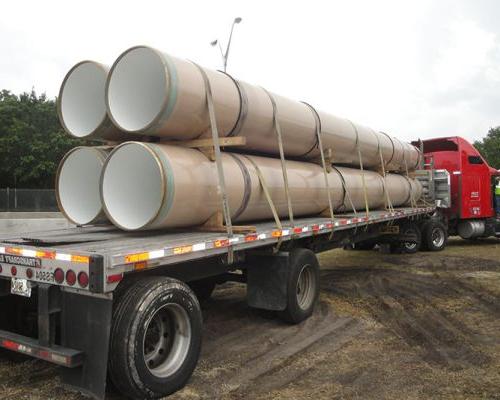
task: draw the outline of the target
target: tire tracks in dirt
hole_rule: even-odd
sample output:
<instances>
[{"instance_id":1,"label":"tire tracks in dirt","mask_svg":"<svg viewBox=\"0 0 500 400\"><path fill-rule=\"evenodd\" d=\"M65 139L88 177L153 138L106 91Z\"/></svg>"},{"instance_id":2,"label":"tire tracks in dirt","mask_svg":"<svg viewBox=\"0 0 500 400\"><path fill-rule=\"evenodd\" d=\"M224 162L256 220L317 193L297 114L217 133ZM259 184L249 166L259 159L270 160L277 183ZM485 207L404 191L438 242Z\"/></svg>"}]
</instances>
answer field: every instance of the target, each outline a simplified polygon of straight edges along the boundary
<instances>
[{"instance_id":1,"label":"tire tracks in dirt","mask_svg":"<svg viewBox=\"0 0 500 400\"><path fill-rule=\"evenodd\" d=\"M440 308L440 302L468 297L473 299L474 306L478 306L482 313L489 319L497 319L500 314L500 302L496 296L447 274L443 276L424 274L416 274L409 271L402 271L391 269L369 269L356 267L339 271L328 271L323 278L327 290L348 300L359 299L373 317L409 345L417 349L425 361L443 366L452 370L458 370L473 366L479 366L490 361L490 357L479 349L491 340L465 324L448 312Z\"/></svg>"},{"instance_id":2,"label":"tire tracks in dirt","mask_svg":"<svg viewBox=\"0 0 500 400\"><path fill-rule=\"evenodd\" d=\"M194 377L191 385L203 398L238 397L244 393L262 393L285 385L310 371L311 365L304 366L299 362L317 346L321 346L321 353L315 354L318 359L326 358L329 353L337 350L361 333L364 329L362 322L348 317L337 317L327 303L320 303L310 319L298 325L288 325L277 320L267 321L257 315L239 321L242 326L207 343L202 354L202 364L206 367ZM213 385L214 380L223 384ZM328 343L328 348L323 347L323 343ZM206 329L210 330L210 320Z\"/></svg>"}]
</instances>

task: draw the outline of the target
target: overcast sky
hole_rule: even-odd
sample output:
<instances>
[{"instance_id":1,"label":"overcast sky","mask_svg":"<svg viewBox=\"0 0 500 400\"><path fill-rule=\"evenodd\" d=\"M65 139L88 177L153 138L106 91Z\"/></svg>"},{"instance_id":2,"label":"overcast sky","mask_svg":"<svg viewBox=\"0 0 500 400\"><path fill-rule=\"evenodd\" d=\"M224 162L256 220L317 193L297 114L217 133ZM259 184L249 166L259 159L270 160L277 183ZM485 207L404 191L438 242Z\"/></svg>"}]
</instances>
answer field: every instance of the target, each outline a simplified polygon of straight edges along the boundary
<instances>
[{"instance_id":1,"label":"overcast sky","mask_svg":"<svg viewBox=\"0 0 500 400\"><path fill-rule=\"evenodd\" d=\"M221 68L220 54L208 44L216 37L226 42L232 20L238 16L244 19L235 29L228 70L235 77L263 86L277 93L299 100L304 100L322 109L408 140L439 136L460 135L472 140L485 136L489 128L500 124L500 0L477 0L277 1L193 1L187 0L165 1L94 1L29 1L2 1L0 17L0 87L18 93L32 89L54 97L67 70L79 60L91 59L111 64L122 51L137 44L148 44L177 56L188 58L207 67Z\"/></svg>"}]
</instances>

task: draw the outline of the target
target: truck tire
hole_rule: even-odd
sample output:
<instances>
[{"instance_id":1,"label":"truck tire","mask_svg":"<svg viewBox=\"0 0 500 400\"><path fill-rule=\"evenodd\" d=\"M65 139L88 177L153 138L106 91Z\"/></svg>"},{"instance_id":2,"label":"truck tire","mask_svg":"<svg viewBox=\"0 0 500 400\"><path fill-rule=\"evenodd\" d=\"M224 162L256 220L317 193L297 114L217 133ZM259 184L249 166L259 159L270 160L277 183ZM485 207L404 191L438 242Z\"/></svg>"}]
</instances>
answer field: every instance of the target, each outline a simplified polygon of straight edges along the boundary
<instances>
[{"instance_id":1,"label":"truck tire","mask_svg":"<svg viewBox=\"0 0 500 400\"><path fill-rule=\"evenodd\" d=\"M401 226L400 229L400 233L406 235L410 234L415 235L415 241L397 241L391 244L390 248L392 253L401 253L412 254L416 253L420 250L422 243L422 235L420 230L416 223L409 223Z\"/></svg>"},{"instance_id":2,"label":"truck tire","mask_svg":"<svg viewBox=\"0 0 500 400\"><path fill-rule=\"evenodd\" d=\"M281 313L281 318L287 322L297 324L305 320L311 316L319 297L320 288L319 281L319 264L316 256L311 250L299 248L291 251L289 257L289 270L287 286L287 306Z\"/></svg>"},{"instance_id":3,"label":"truck tire","mask_svg":"<svg viewBox=\"0 0 500 400\"><path fill-rule=\"evenodd\" d=\"M440 222L436 221L429 221L423 225L422 230L422 246L425 250L432 251L441 251L446 247L447 243L448 235L447 230L444 224Z\"/></svg>"},{"instance_id":4,"label":"truck tire","mask_svg":"<svg viewBox=\"0 0 500 400\"><path fill-rule=\"evenodd\" d=\"M120 298L114 308L109 357L109 368L111 380L117 389L128 398L137 399L156 399L172 394L184 386L194 371L200 354L202 333L202 317L199 303L191 289L185 284L175 279L164 277L149 277L138 281L129 288L127 295Z\"/></svg>"}]
</instances>

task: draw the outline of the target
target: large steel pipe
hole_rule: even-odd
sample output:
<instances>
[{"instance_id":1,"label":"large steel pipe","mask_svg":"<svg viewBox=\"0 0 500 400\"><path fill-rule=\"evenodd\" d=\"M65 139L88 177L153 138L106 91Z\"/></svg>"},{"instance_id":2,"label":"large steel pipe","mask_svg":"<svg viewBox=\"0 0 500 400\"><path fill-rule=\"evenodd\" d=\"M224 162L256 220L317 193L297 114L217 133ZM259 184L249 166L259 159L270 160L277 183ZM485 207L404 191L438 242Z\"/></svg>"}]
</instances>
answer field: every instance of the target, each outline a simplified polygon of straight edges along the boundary
<instances>
[{"instance_id":1,"label":"large steel pipe","mask_svg":"<svg viewBox=\"0 0 500 400\"><path fill-rule=\"evenodd\" d=\"M106 214L115 225L126 230L169 228L204 224L220 207L220 200L217 190L217 179L216 166L202 153L197 150L162 144L127 142L115 148L106 161L101 181L101 194ZM272 219L272 213L263 191L256 168L260 169L280 217L287 218L288 212L280 161L278 159L230 153L222 153L222 161L225 174L226 188L232 219L236 222ZM328 198L322 168L316 164L296 161L287 161L289 190L295 216L315 215L328 208ZM361 180L362 171L346 168L339 168L331 171L328 175L334 209L352 209L350 203L345 200L347 190L357 210L363 209L365 204L363 184ZM379 208L384 202L384 186L380 175L371 171L364 171L369 208ZM397 194L395 206L401 205L408 200L405 195ZM401 185L397 177L387 181L389 185ZM397 186L390 191L399 192Z\"/></svg>"},{"instance_id":2,"label":"large steel pipe","mask_svg":"<svg viewBox=\"0 0 500 400\"><path fill-rule=\"evenodd\" d=\"M110 148L98 147L76 147L67 153L59 164L56 180L56 196L59 208L65 217L73 223L77 225L83 225L103 222L107 220L103 210L100 195L100 179L104 163L110 151Z\"/></svg>"},{"instance_id":3,"label":"large steel pipe","mask_svg":"<svg viewBox=\"0 0 500 400\"><path fill-rule=\"evenodd\" d=\"M273 121L273 111L276 110L283 137L285 154L292 157L309 158L317 157L319 153L316 135L316 114L319 118L324 148L332 150L332 163L358 166L362 162L365 168L377 168L381 166L380 152L388 170L416 169L420 153L414 146L403 144L396 139L363 126L321 111L317 111L306 104L268 93L265 89L234 79L225 73L204 69L211 86L220 136L243 136L247 138L246 150L276 155L278 148ZM149 47L139 46L125 51L113 64L106 85L106 103L110 116L116 125L126 132L157 136L171 139L184 140L198 138L208 133L209 123L203 75L198 66L191 62L173 57Z\"/></svg>"},{"instance_id":4,"label":"large steel pipe","mask_svg":"<svg viewBox=\"0 0 500 400\"><path fill-rule=\"evenodd\" d=\"M60 88L59 96L57 102L57 108L60 122L67 133L76 138L115 140L119 140L124 138L123 134L113 125L108 117L105 102L105 85L107 77L109 71L109 67L93 61L82 61L71 68L66 75Z\"/></svg>"},{"instance_id":5,"label":"large steel pipe","mask_svg":"<svg viewBox=\"0 0 500 400\"><path fill-rule=\"evenodd\" d=\"M203 78L196 64L167 55L149 47L137 46L126 51L120 55L113 65L106 86L106 101L110 116L116 125L126 132L157 136L183 140L196 138L209 129L209 123ZM240 101L238 89L228 76L218 72L206 70L212 89L218 126L221 135L226 137L234 128L239 118Z\"/></svg>"}]
</instances>

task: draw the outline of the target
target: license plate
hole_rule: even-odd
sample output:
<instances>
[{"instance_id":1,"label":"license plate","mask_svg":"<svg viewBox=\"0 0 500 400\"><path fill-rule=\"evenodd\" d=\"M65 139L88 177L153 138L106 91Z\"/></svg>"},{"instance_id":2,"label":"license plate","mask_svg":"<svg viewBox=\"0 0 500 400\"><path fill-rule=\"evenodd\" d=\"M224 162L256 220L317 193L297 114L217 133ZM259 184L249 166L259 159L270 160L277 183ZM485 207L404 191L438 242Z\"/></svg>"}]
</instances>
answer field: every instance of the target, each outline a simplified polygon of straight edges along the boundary
<instances>
[{"instance_id":1,"label":"license plate","mask_svg":"<svg viewBox=\"0 0 500 400\"><path fill-rule=\"evenodd\" d=\"M11 293L17 295L18 295L26 297L31 297L31 284L28 280L24 279L16 278L12 278L11 285Z\"/></svg>"}]
</instances>

